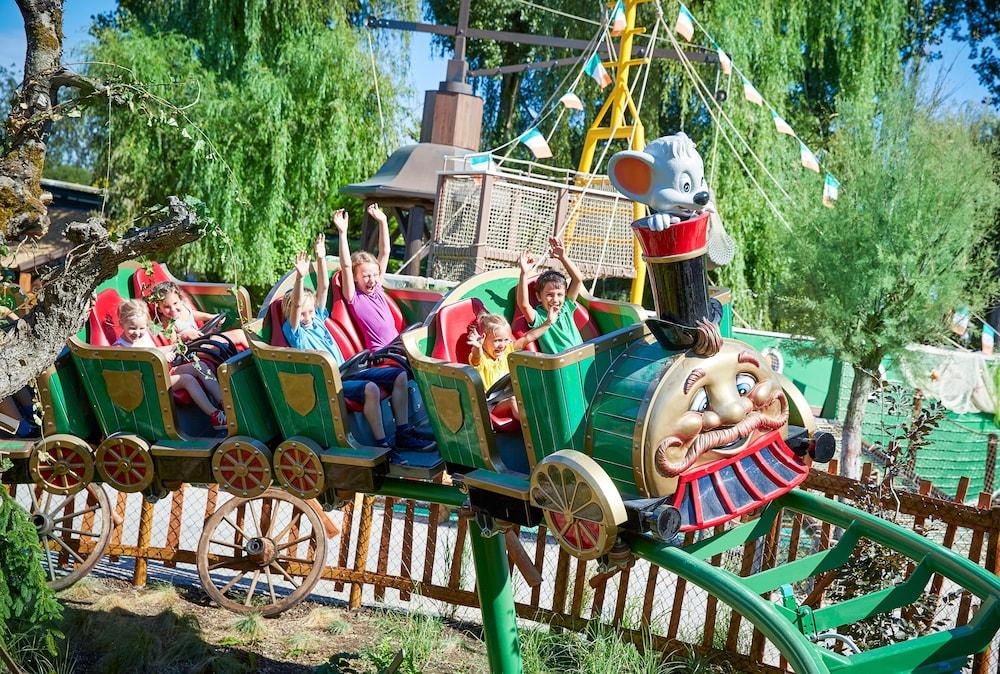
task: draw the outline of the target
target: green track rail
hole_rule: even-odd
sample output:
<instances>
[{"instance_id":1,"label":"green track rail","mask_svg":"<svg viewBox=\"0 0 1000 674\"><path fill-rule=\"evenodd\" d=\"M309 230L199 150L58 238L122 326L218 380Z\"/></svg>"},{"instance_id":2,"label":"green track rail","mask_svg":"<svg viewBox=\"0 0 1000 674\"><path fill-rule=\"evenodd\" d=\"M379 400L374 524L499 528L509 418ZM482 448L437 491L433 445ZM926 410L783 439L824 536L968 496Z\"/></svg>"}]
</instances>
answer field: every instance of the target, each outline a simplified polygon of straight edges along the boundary
<instances>
[{"instance_id":1,"label":"green track rail","mask_svg":"<svg viewBox=\"0 0 1000 674\"><path fill-rule=\"evenodd\" d=\"M955 553L910 531L851 507L802 490L793 490L767 506L760 518L684 548L671 547L644 536L631 535L628 541L636 555L673 573L702 588L737 611L769 639L798 674L846 674L906 672L959 672L971 655L985 649L1000 627L1000 578ZM907 606L920 596L935 572L978 597L982 602L969 624L852 655L837 654L811 641L810 637L862 619ZM842 566L862 539L870 540L911 558L915 567L909 578L901 584L813 611L807 606L796 606L790 585ZM744 578L708 563L709 558L767 534L782 510L798 512L845 530L837 544L828 549ZM763 598L780 589L781 603Z\"/></svg>"}]
</instances>

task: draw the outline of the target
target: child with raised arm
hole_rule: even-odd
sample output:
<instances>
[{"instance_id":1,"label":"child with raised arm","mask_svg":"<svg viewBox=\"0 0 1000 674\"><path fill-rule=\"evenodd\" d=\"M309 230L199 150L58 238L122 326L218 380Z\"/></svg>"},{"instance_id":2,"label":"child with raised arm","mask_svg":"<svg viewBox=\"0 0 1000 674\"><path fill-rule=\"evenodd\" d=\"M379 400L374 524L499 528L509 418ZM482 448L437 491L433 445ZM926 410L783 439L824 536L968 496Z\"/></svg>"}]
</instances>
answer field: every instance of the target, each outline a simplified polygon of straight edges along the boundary
<instances>
[{"instance_id":1,"label":"child with raised arm","mask_svg":"<svg viewBox=\"0 0 1000 674\"><path fill-rule=\"evenodd\" d=\"M213 428L220 431L227 427L227 422L224 412L209 399L206 388L210 391L217 401L221 401L221 392L217 381L205 378L192 364L187 363L170 368L170 390L178 389L187 391L195 405L204 413L210 417ZM113 346L151 348L163 351L168 361L172 361L175 354L172 346L158 346L153 342L148 329L149 310L146 304L139 300L128 300L119 307L118 315L121 333Z\"/></svg>"},{"instance_id":2,"label":"child with raised arm","mask_svg":"<svg viewBox=\"0 0 1000 674\"><path fill-rule=\"evenodd\" d=\"M322 233L317 236L314 247L317 278L317 291L304 288L304 278L309 272L309 257L305 251L298 253L295 262L295 285L284 295L282 306L285 321L281 329L289 345L294 348L324 351L332 355L338 366L344 363L344 356L324 324L329 314L326 304L329 286L327 273L325 237ZM408 394L406 372L400 368L370 368L345 377L342 383L345 397L363 405L363 414L370 427L377 446L388 446L380 403L381 397L380 386L391 387L391 406L398 420L408 420ZM408 423L399 423L396 428L395 449L424 451L430 448L431 444L417 437ZM335 223L342 217L346 225L346 213L339 211L334 218Z\"/></svg>"},{"instance_id":3,"label":"child with raised arm","mask_svg":"<svg viewBox=\"0 0 1000 674\"><path fill-rule=\"evenodd\" d=\"M558 312L554 309L549 314L541 327L533 329L517 340L513 340L510 326L504 317L484 312L479 314L475 323L469 327L468 342L470 346L469 364L477 370L487 392L500 379L509 373L508 355L513 352L522 350L547 330L557 318ZM499 415L520 419L517 403L513 396L498 402L493 409Z\"/></svg>"},{"instance_id":4,"label":"child with raised arm","mask_svg":"<svg viewBox=\"0 0 1000 674\"><path fill-rule=\"evenodd\" d=\"M390 251L388 219L376 203L368 205L367 213L379 225L379 252L377 258L364 251L359 251L351 255L347 238L347 211L339 210L333 219L340 233L339 255L342 272L342 285L343 295L352 316L360 327L364 337L366 348L374 352L392 343L399 335L389 308L387 299L381 283L382 277L386 272Z\"/></svg>"},{"instance_id":5,"label":"child with raised arm","mask_svg":"<svg viewBox=\"0 0 1000 674\"><path fill-rule=\"evenodd\" d=\"M541 261L525 252L519 258L520 275L516 293L516 302L531 329L543 329L537 340L539 349L544 353L555 354L582 343L582 337L574 321L574 313L577 306L576 301L583 284L582 274L576 265L566 253L565 246L559 237L549 237L550 256L560 261L570 276L569 284L564 274L551 270L543 273L535 280L535 292L538 305L532 306L529 296L528 277ZM556 319L549 321L554 311Z\"/></svg>"}]
</instances>

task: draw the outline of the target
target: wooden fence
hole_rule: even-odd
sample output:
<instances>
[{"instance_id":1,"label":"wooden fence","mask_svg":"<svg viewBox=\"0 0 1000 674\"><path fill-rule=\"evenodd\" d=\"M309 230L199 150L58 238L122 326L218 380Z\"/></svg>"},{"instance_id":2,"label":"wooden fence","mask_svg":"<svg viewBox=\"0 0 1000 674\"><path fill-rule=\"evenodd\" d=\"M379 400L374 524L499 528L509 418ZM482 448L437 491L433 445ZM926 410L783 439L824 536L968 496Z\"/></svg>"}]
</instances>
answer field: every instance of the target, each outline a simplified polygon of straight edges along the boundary
<instances>
[{"instance_id":1,"label":"wooden fence","mask_svg":"<svg viewBox=\"0 0 1000 674\"><path fill-rule=\"evenodd\" d=\"M597 575L596 562L583 562L558 549L543 527L521 533L522 544L544 580L540 586L516 585L516 611L521 618L581 631L594 619L615 626L625 638L641 646L651 633L654 646L661 649L689 648L708 654L721 652L742 671L784 672L784 663L759 632L711 596L655 566L639 562L615 575ZM387 591L392 590L404 606L416 596L460 607L478 608L473 577L466 572L468 520L463 513L442 517L442 505L363 495L342 507L339 540L334 538L322 578L332 583L318 585L316 593L342 594L351 608L361 607L365 587L376 602L387 601ZM172 566L195 563L198 529L219 505L219 488L210 485L193 513L188 497L192 489L180 489L155 506L134 495L117 494L112 500L116 518L107 554L112 559L134 557L133 584L145 585L151 559ZM980 494L977 506L965 505L969 480L963 479L952 501L933 496L931 483L921 481L918 493L885 494L880 506L899 513L902 523L996 573L1000 571L997 552L1000 535L1000 507L991 506L989 493ZM710 560L745 576L795 559L802 549L827 549L834 534L829 525L804 521L801 514L784 513L766 535L745 544L742 549ZM871 501L873 470L866 465L860 483L837 475L834 461L827 472L812 470L804 487L848 502ZM945 629L967 624L978 600L969 593L946 587L944 578L935 575L928 589L936 608L936 621L945 620ZM815 579L804 603L819 609L837 573L833 571ZM973 673L997 672L997 653L992 648L974 658ZM512 560L510 564L515 581L520 575Z\"/></svg>"}]
</instances>

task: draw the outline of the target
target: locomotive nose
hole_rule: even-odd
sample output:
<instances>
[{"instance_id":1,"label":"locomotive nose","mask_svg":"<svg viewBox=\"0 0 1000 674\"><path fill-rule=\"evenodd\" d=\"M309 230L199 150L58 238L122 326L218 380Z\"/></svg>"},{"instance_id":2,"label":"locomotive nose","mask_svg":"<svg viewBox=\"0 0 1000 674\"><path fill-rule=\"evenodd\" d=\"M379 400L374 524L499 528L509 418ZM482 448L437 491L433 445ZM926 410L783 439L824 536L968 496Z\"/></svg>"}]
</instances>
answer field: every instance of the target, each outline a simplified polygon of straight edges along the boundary
<instances>
[{"instance_id":1,"label":"locomotive nose","mask_svg":"<svg viewBox=\"0 0 1000 674\"><path fill-rule=\"evenodd\" d=\"M707 204L710 199L710 195L708 191L702 191L695 194L693 198L694 203L698 205L703 206Z\"/></svg>"}]
</instances>

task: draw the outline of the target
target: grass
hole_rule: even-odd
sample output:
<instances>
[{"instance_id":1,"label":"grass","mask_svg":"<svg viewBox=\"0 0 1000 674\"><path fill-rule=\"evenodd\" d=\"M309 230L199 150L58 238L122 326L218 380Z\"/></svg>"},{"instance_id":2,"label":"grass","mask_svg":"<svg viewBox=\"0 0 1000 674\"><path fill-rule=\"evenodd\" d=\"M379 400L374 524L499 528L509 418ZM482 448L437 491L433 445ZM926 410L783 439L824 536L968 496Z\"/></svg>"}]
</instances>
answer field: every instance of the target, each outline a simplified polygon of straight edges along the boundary
<instances>
[{"instance_id":1,"label":"grass","mask_svg":"<svg viewBox=\"0 0 1000 674\"><path fill-rule=\"evenodd\" d=\"M433 654L436 660L447 657L447 652L455 648L455 643L451 640L442 641L443 623L440 618L411 613L399 613L391 611L384 611L375 615L372 620L375 631L382 636L375 644L369 646L362 651L362 657L378 671L386 669L401 649L403 653L403 659L398 671L408 674L419 674L430 661Z\"/></svg>"},{"instance_id":2,"label":"grass","mask_svg":"<svg viewBox=\"0 0 1000 674\"><path fill-rule=\"evenodd\" d=\"M520 633L521 649L525 674L561 674L567 672L586 674L608 674L612 672L624 674L736 674L736 670L690 650L677 654L664 654L655 650L648 632L644 636L643 648L639 649L623 638L613 629L605 625L596 625L583 633L554 630L544 627L522 629Z\"/></svg>"},{"instance_id":3,"label":"grass","mask_svg":"<svg viewBox=\"0 0 1000 674\"><path fill-rule=\"evenodd\" d=\"M261 614L254 612L239 616L233 622L231 626L236 634L225 638L220 642L224 645L252 645L260 643L265 637L267 629L265 622Z\"/></svg>"},{"instance_id":4,"label":"grass","mask_svg":"<svg viewBox=\"0 0 1000 674\"><path fill-rule=\"evenodd\" d=\"M298 632L289 637L286 644L287 648L286 654L290 657L297 657L301 655L315 653L321 650L325 644L324 640L318 635L311 632Z\"/></svg>"},{"instance_id":5,"label":"grass","mask_svg":"<svg viewBox=\"0 0 1000 674\"><path fill-rule=\"evenodd\" d=\"M344 613L325 607L321 607L312 610L304 619L303 625L308 628L322 631L331 636L337 636L347 633L350 629L350 624L341 617Z\"/></svg>"}]
</instances>

